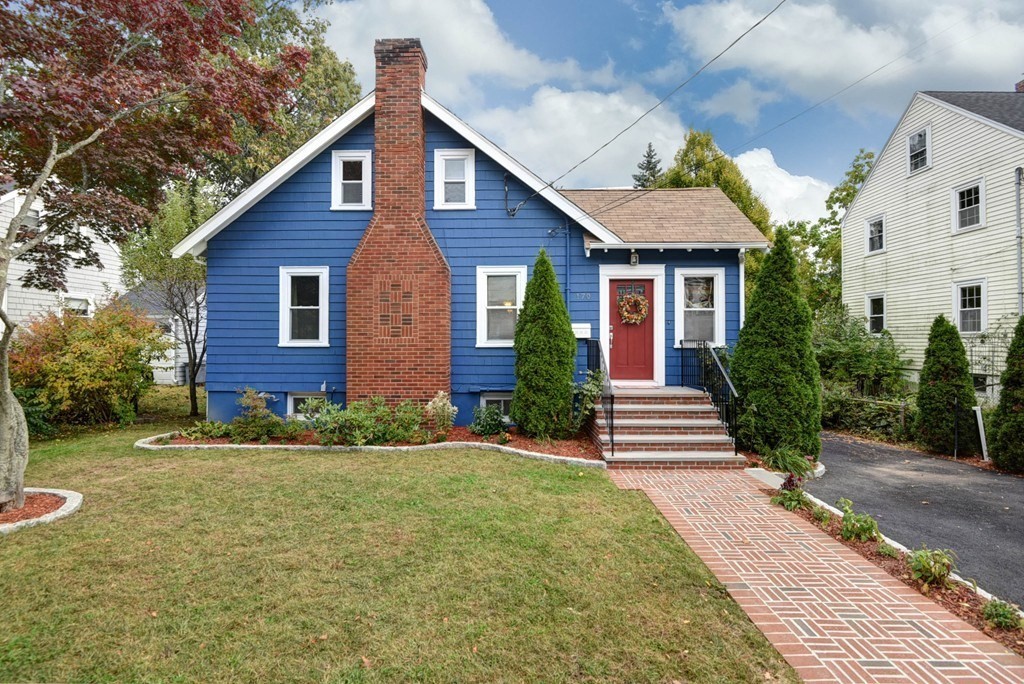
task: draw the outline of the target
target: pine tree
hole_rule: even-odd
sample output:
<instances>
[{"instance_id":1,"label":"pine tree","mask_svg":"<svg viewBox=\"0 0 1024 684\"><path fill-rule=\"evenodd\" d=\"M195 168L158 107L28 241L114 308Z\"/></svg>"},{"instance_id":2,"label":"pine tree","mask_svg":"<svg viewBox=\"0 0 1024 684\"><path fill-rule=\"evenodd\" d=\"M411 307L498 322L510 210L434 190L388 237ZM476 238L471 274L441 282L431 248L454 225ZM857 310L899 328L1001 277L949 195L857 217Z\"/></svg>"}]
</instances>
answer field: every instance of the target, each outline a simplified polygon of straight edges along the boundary
<instances>
[{"instance_id":1,"label":"pine tree","mask_svg":"<svg viewBox=\"0 0 1024 684\"><path fill-rule=\"evenodd\" d=\"M738 340L730 369L741 403L738 438L742 446L759 451L784 447L794 448L806 455L817 456L820 452L820 428L821 406L819 369L812 344L812 317L808 304L800 292L797 280L797 265L787 230L779 229L773 248L764 259L748 309L746 321Z\"/></svg>"},{"instance_id":2,"label":"pine tree","mask_svg":"<svg viewBox=\"0 0 1024 684\"><path fill-rule=\"evenodd\" d=\"M639 173L632 175L635 189L650 189L656 187L662 175L661 162L653 147L653 143L649 142L643 157L637 165Z\"/></svg>"},{"instance_id":3,"label":"pine tree","mask_svg":"<svg viewBox=\"0 0 1024 684\"><path fill-rule=\"evenodd\" d=\"M1017 323L1012 341L1007 356L1005 369L1001 376L1001 385L999 402L994 417L992 459L999 467L1016 472L1024 472L1024 316Z\"/></svg>"},{"instance_id":4,"label":"pine tree","mask_svg":"<svg viewBox=\"0 0 1024 684\"><path fill-rule=\"evenodd\" d=\"M959 451L969 453L977 449L976 429L971 409L976 400L966 352L958 331L941 313L932 324L919 381L917 400L918 412L915 426L918 439L928 447L937 451L950 454L954 453L956 421L954 416L959 415Z\"/></svg>"},{"instance_id":5,"label":"pine tree","mask_svg":"<svg viewBox=\"0 0 1024 684\"><path fill-rule=\"evenodd\" d=\"M577 344L553 266L546 252L542 248L535 262L533 274L527 285L522 308L519 313L514 339L516 384L511 405L511 418L523 433L540 438L560 437L569 432L573 423L574 375Z\"/></svg>"}]
</instances>

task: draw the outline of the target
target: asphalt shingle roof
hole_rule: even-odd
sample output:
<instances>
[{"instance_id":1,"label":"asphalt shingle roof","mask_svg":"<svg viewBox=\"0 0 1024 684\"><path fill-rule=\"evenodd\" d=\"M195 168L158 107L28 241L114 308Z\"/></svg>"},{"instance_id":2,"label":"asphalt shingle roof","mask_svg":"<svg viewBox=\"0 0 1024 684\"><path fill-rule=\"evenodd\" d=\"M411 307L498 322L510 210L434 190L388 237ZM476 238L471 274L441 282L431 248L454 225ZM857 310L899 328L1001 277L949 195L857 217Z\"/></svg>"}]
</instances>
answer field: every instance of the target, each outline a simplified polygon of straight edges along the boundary
<instances>
[{"instance_id":1,"label":"asphalt shingle roof","mask_svg":"<svg viewBox=\"0 0 1024 684\"><path fill-rule=\"evenodd\" d=\"M927 95L994 121L1024 132L1024 93L1001 91L997 92L977 91L922 91Z\"/></svg>"},{"instance_id":2,"label":"asphalt shingle roof","mask_svg":"<svg viewBox=\"0 0 1024 684\"><path fill-rule=\"evenodd\" d=\"M627 243L768 243L764 236L719 188L675 188L651 190L617 189L561 190L562 194Z\"/></svg>"}]
</instances>

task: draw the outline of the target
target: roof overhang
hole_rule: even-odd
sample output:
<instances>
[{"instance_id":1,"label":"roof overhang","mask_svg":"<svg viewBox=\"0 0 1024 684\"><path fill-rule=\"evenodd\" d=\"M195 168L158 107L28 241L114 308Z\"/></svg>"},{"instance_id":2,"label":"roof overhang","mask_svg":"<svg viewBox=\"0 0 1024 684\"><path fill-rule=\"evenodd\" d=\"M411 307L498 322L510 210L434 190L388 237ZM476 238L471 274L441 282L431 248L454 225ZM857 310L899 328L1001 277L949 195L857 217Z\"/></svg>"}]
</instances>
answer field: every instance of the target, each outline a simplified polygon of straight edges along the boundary
<instances>
[{"instance_id":1,"label":"roof overhang","mask_svg":"<svg viewBox=\"0 0 1024 684\"><path fill-rule=\"evenodd\" d=\"M710 250L714 251L727 250L739 250L758 249L765 250L769 248L769 241L760 241L756 242L676 242L654 243L614 243L592 242L585 243L585 250L588 257L593 250L605 251L614 250L656 250L660 251L669 250Z\"/></svg>"}]
</instances>

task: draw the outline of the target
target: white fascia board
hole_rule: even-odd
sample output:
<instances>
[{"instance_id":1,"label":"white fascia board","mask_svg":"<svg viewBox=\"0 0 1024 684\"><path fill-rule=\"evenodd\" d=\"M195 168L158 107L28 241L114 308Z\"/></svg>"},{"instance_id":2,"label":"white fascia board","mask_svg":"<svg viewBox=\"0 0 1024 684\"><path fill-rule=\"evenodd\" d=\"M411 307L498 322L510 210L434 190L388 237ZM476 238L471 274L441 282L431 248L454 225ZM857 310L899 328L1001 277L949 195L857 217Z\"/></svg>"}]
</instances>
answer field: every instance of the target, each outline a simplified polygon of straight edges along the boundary
<instances>
[{"instance_id":1,"label":"white fascia board","mask_svg":"<svg viewBox=\"0 0 1024 684\"><path fill-rule=\"evenodd\" d=\"M205 251L208 240L222 230L316 156L325 150L336 140L361 122L374 111L375 94L372 92L300 147L219 211L195 231L176 245L172 251L172 256L177 259L187 254L200 255Z\"/></svg>"},{"instance_id":2,"label":"white fascia board","mask_svg":"<svg viewBox=\"0 0 1024 684\"><path fill-rule=\"evenodd\" d=\"M721 250L766 249L770 246L767 240L758 242L745 242L741 243L729 242L696 242L692 243L686 242L664 243L592 243L587 247L587 251L616 249L645 250L655 249L662 250L668 249L703 250Z\"/></svg>"},{"instance_id":3,"label":"white fascia board","mask_svg":"<svg viewBox=\"0 0 1024 684\"><path fill-rule=\"evenodd\" d=\"M422 102L424 109L435 116L500 165L523 182L531 189L567 215L573 221L595 236L610 244L619 244L623 241L613 232L592 217L492 142L479 133L424 92Z\"/></svg>"},{"instance_id":4,"label":"white fascia board","mask_svg":"<svg viewBox=\"0 0 1024 684\"><path fill-rule=\"evenodd\" d=\"M19 190L13 190L9 192L0 196L0 205L4 204L18 196L21 191Z\"/></svg>"}]
</instances>

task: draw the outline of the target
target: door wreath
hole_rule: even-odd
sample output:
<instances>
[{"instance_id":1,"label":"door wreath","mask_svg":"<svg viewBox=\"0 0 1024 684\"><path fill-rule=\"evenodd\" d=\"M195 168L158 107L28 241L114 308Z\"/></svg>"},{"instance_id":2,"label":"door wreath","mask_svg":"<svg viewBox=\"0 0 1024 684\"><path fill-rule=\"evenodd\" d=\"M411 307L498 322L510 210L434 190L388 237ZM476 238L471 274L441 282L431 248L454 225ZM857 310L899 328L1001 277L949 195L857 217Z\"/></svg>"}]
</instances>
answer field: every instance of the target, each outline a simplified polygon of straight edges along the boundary
<instances>
[{"instance_id":1,"label":"door wreath","mask_svg":"<svg viewBox=\"0 0 1024 684\"><path fill-rule=\"evenodd\" d=\"M649 309L649 302L643 295L637 294L627 294L618 297L618 310L623 323L631 325L638 325L644 321L648 315Z\"/></svg>"}]
</instances>

